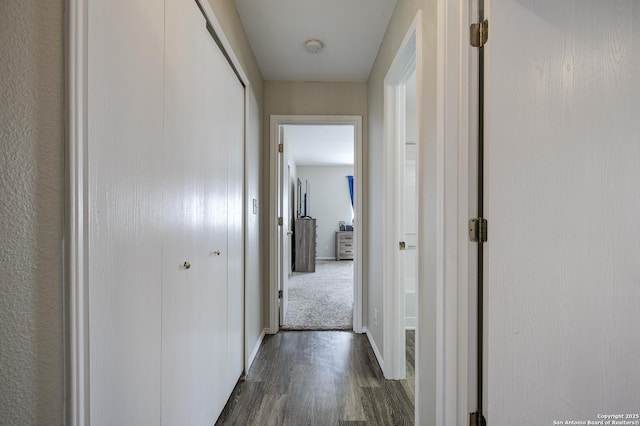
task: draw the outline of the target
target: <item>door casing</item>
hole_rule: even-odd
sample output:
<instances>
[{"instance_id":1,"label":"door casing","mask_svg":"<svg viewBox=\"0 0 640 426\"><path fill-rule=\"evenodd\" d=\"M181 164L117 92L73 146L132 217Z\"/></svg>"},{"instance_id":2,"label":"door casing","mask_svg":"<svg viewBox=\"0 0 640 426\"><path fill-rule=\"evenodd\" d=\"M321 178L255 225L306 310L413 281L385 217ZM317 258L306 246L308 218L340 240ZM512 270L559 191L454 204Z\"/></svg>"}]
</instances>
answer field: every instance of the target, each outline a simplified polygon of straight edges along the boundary
<instances>
[{"instance_id":1,"label":"door casing","mask_svg":"<svg viewBox=\"0 0 640 426\"><path fill-rule=\"evenodd\" d=\"M282 227L278 226L278 216L282 210L281 189L278 163L279 159L278 144L281 140L282 126L290 124L303 125L354 125L354 141L355 157L354 172L355 224L363 224L363 211L365 207L363 203L362 144L362 116L302 115L271 115L270 120L270 171L269 258L270 271L269 278L270 285L269 300L269 323L268 332L273 335L279 331L278 291L284 278L281 257L284 252L281 246L283 241L282 234ZM362 253L363 243L362 226L356 226L354 233L356 254L354 260L354 295L353 318L353 330L357 333L363 333L362 315L363 297L362 268L363 258Z\"/></svg>"}]
</instances>

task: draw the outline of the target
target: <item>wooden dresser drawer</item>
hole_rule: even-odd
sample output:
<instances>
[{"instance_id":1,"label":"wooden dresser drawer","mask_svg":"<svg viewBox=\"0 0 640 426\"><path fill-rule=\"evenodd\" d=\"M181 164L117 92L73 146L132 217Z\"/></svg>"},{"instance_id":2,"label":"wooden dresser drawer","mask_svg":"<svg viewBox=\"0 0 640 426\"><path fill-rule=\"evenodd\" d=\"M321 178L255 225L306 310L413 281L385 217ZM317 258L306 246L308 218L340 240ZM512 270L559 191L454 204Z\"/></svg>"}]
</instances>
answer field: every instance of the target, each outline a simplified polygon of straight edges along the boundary
<instances>
[{"instance_id":1,"label":"wooden dresser drawer","mask_svg":"<svg viewBox=\"0 0 640 426\"><path fill-rule=\"evenodd\" d=\"M336 260L343 260L347 259L352 260L354 259L355 249L355 244L353 240L353 231L337 231L336 234L335 246Z\"/></svg>"}]
</instances>

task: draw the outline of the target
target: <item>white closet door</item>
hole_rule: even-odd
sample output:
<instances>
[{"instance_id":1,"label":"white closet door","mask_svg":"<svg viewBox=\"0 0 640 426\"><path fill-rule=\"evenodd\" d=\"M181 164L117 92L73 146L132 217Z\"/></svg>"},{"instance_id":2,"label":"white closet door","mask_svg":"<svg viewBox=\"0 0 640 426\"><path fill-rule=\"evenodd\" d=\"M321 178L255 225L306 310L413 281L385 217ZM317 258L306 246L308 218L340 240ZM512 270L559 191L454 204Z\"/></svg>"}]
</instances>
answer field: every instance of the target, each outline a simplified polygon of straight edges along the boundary
<instances>
[{"instance_id":1,"label":"white closet door","mask_svg":"<svg viewBox=\"0 0 640 426\"><path fill-rule=\"evenodd\" d=\"M192 0L169 0L166 4L166 38L165 161L166 167L164 216L165 222L162 328L163 364L162 420L164 425L211 425L217 419L242 371L243 265L242 153L244 120L244 92L230 66L206 29L204 18ZM184 268L184 261L190 262L190 268Z\"/></svg>"},{"instance_id":2,"label":"white closet door","mask_svg":"<svg viewBox=\"0 0 640 426\"><path fill-rule=\"evenodd\" d=\"M215 401L220 399L220 372L226 361L223 350L226 337L226 256L222 250L219 257L214 252L226 244L226 153L224 140L215 137L218 119L210 101L212 95L210 81L217 77L210 65L211 48L203 17L192 0L171 0L166 2L165 123L165 139L164 148L166 169L164 203L165 237L163 241L162 366L162 425L209 425L216 421Z\"/></svg>"},{"instance_id":3,"label":"white closet door","mask_svg":"<svg viewBox=\"0 0 640 426\"><path fill-rule=\"evenodd\" d=\"M89 257L88 268L90 417L91 425L160 425L161 321L162 159L160 144L163 137L163 57L164 0L88 0L88 8L88 175L88 225Z\"/></svg>"},{"instance_id":4,"label":"white closet door","mask_svg":"<svg viewBox=\"0 0 640 426\"><path fill-rule=\"evenodd\" d=\"M219 271L211 279L217 289L215 302L216 318L215 349L215 396L208 402L217 419L243 371L244 265L243 200L244 91L231 67L211 36L205 30L204 49L201 54L208 79L205 85L208 108L209 158L214 158L215 163L205 160L213 166L205 183L209 189L207 202L212 213L209 242L214 251L214 260ZM226 182L225 186L218 185L217 182Z\"/></svg>"},{"instance_id":5,"label":"white closet door","mask_svg":"<svg viewBox=\"0 0 640 426\"><path fill-rule=\"evenodd\" d=\"M227 367L226 390L229 395L243 372L244 291L244 140L244 119L245 113L244 90L232 69L227 65L224 78L219 79L215 98L225 112L224 116L227 125L225 129L225 140L228 145L228 213L227 217L228 233L228 294L227 298L228 314Z\"/></svg>"},{"instance_id":6,"label":"white closet door","mask_svg":"<svg viewBox=\"0 0 640 426\"><path fill-rule=\"evenodd\" d=\"M595 0L488 0L490 29L487 47L486 130L486 216L489 221L489 240L486 246L486 411L488 425L550 425L555 420L598 420L598 414L637 414L640 407L640 342L638 329L640 322L640 137L640 2L633 0L605 1Z\"/></svg>"}]
</instances>

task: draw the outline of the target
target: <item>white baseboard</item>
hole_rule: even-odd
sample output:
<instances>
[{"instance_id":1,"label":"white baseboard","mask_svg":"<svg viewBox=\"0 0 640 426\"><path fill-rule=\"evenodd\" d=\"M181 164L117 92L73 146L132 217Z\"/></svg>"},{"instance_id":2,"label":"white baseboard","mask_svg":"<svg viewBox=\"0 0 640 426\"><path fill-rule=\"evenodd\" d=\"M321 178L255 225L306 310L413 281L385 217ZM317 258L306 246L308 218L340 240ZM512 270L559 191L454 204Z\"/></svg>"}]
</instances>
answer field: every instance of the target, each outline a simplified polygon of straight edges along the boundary
<instances>
[{"instance_id":1,"label":"white baseboard","mask_svg":"<svg viewBox=\"0 0 640 426\"><path fill-rule=\"evenodd\" d=\"M261 334L251 351L247 359L247 363L245 367L245 375L249 370L256 356L259 349L264 338L267 333L267 329L265 327L261 333Z\"/></svg>"},{"instance_id":2,"label":"white baseboard","mask_svg":"<svg viewBox=\"0 0 640 426\"><path fill-rule=\"evenodd\" d=\"M367 330L365 326L365 332L371 345L379 365L382 371L384 371L384 362L379 350L376 344L374 339L368 329Z\"/></svg>"}]
</instances>

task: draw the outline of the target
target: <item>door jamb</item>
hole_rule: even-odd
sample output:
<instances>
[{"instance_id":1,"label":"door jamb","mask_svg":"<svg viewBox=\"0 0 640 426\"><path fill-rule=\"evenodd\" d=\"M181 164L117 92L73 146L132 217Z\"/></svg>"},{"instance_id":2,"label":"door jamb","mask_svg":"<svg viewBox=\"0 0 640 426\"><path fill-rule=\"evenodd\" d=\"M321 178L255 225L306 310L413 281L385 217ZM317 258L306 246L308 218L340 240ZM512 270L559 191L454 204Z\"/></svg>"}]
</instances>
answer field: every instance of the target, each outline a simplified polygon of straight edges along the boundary
<instances>
[{"instance_id":1,"label":"door jamb","mask_svg":"<svg viewBox=\"0 0 640 426\"><path fill-rule=\"evenodd\" d=\"M473 302L473 261L467 233L467 223L472 206L474 177L469 170L470 157L474 155L469 142L473 132L473 86L470 82L470 64L474 59L468 43L471 0L450 1L437 0L435 16L428 21L436 24L435 34L418 36L419 41L426 38L434 41L436 50L429 62L423 62L422 56L426 46L417 48L418 88L418 109L421 119L429 120L430 130L425 122L419 123L418 150L418 176L419 258L418 283L416 291L428 285L428 290L418 295L418 321L416 329L416 424L433 423L437 425L468 424L471 401L473 397L472 358L469 350L473 337L470 331L470 314L468 310ZM424 352L431 345L435 345L435 361L429 359ZM425 195L427 189L435 192L435 200L429 200ZM436 320L431 330L425 330L424 325ZM436 110L426 110L425 102ZM386 322L390 314L385 311Z\"/></svg>"},{"instance_id":2,"label":"door jamb","mask_svg":"<svg viewBox=\"0 0 640 426\"><path fill-rule=\"evenodd\" d=\"M383 329L385 338L383 344L384 374L386 378L395 380L404 379L406 374L405 337L405 289L402 271L404 259L398 247L399 241L405 238L401 235L404 219L402 212L403 208L404 192L401 188L404 184L404 173L403 168L404 158L405 82L415 69L417 92L422 86L422 67L418 59L418 54L422 47L422 16L419 11L404 38L384 80L384 140L383 189L384 199L383 222L384 226L383 241L384 256L386 260L383 264L383 289L384 299L383 304L384 320ZM418 128L422 128L423 102L418 95L417 104ZM423 141L419 130L416 142L418 152ZM416 285L415 298L419 301L420 287ZM420 256L420 238L415 256ZM418 162L417 171L421 167ZM416 330L420 327L417 323Z\"/></svg>"},{"instance_id":3,"label":"door jamb","mask_svg":"<svg viewBox=\"0 0 640 426\"><path fill-rule=\"evenodd\" d=\"M277 161L280 126L288 124L331 125L338 125L351 124L354 128L354 142L355 158L354 169L355 181L354 186L355 208L355 223L358 225L354 228L355 246L353 323L353 330L357 333L364 333L362 320L363 294L362 272L363 260L363 215L365 206L363 204L363 170L362 117L354 115L270 115L270 150L269 231L269 263L270 267L269 280L269 307L268 334L276 334L279 330L278 293L278 285L280 278L278 236L278 213L277 196L278 184Z\"/></svg>"}]
</instances>

